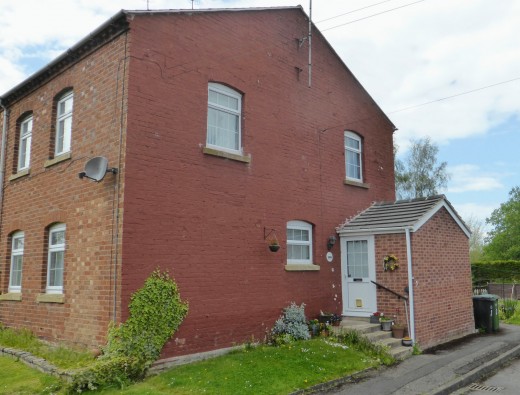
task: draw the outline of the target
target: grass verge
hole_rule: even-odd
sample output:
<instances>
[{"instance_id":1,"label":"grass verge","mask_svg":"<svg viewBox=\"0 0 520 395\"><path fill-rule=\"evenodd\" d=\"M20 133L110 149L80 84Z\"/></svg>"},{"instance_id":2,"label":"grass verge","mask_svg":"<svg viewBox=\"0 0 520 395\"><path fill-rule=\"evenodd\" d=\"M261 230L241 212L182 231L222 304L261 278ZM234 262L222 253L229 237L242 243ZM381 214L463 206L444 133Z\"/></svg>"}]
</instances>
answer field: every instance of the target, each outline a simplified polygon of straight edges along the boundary
<instances>
[{"instance_id":1,"label":"grass verge","mask_svg":"<svg viewBox=\"0 0 520 395\"><path fill-rule=\"evenodd\" d=\"M0 345L29 352L34 355L45 359L52 364L62 369L75 369L87 366L93 362L94 358L91 353L83 350L75 350L67 347L50 345L41 341L31 332L25 329L17 330L9 328L4 328L0 326Z\"/></svg>"},{"instance_id":2,"label":"grass verge","mask_svg":"<svg viewBox=\"0 0 520 395\"><path fill-rule=\"evenodd\" d=\"M39 372L26 366L23 362L6 357L0 357L0 393L13 395L38 394L58 394L62 385L59 379Z\"/></svg>"}]
</instances>

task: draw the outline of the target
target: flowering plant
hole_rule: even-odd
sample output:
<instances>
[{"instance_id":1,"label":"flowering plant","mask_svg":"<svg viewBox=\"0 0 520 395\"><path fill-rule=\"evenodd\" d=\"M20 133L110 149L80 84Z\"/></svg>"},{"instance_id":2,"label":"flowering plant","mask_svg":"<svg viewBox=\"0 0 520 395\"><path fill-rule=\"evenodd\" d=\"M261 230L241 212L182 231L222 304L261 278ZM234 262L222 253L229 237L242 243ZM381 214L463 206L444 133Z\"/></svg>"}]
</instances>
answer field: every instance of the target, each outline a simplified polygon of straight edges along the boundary
<instances>
[{"instance_id":1,"label":"flowering plant","mask_svg":"<svg viewBox=\"0 0 520 395\"><path fill-rule=\"evenodd\" d=\"M384 263L384 270L386 271L388 270L393 271L399 268L399 262L398 258L394 255L392 254L388 254L390 255L386 255L383 259Z\"/></svg>"},{"instance_id":2,"label":"flowering plant","mask_svg":"<svg viewBox=\"0 0 520 395\"><path fill-rule=\"evenodd\" d=\"M383 313L376 311L378 312L374 312L373 315L374 316L378 317L383 315Z\"/></svg>"}]
</instances>

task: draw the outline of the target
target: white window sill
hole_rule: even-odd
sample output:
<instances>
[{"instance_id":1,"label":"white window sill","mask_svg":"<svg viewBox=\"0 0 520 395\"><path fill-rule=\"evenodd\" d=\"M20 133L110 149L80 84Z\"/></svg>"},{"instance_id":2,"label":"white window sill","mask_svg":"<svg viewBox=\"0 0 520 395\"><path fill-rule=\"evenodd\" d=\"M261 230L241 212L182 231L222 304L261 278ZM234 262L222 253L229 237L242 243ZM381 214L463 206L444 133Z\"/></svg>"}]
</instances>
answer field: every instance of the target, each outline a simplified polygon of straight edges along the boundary
<instances>
[{"instance_id":1,"label":"white window sill","mask_svg":"<svg viewBox=\"0 0 520 395\"><path fill-rule=\"evenodd\" d=\"M65 299L63 294L51 294L45 293L43 294L38 294L36 299L37 303L54 303L63 304Z\"/></svg>"},{"instance_id":2,"label":"white window sill","mask_svg":"<svg viewBox=\"0 0 520 395\"><path fill-rule=\"evenodd\" d=\"M370 188L370 184L352 180L349 179L345 179L344 182L345 186L346 185L354 186L367 189Z\"/></svg>"},{"instance_id":3,"label":"white window sill","mask_svg":"<svg viewBox=\"0 0 520 395\"><path fill-rule=\"evenodd\" d=\"M0 301L21 301L22 299L22 294L19 292L7 292L9 293L1 294L0 297Z\"/></svg>"},{"instance_id":4,"label":"white window sill","mask_svg":"<svg viewBox=\"0 0 520 395\"><path fill-rule=\"evenodd\" d=\"M21 170L14 174L9 177L9 181L12 181L22 177L26 176L30 174L30 168L26 168L28 169Z\"/></svg>"},{"instance_id":5,"label":"white window sill","mask_svg":"<svg viewBox=\"0 0 520 395\"><path fill-rule=\"evenodd\" d=\"M309 264L291 264L289 263L285 265L285 270L288 271L317 271L321 270L319 265Z\"/></svg>"},{"instance_id":6,"label":"white window sill","mask_svg":"<svg viewBox=\"0 0 520 395\"><path fill-rule=\"evenodd\" d=\"M212 148L204 147L203 149L203 153L207 155L217 156L220 157L246 163L250 163L251 161L251 157L250 155L244 156L245 155L236 154L221 150Z\"/></svg>"},{"instance_id":7,"label":"white window sill","mask_svg":"<svg viewBox=\"0 0 520 395\"><path fill-rule=\"evenodd\" d=\"M67 153L62 154L53 158L53 159L46 160L44 164L44 167L49 167L61 162L67 160L71 159L71 152L67 152Z\"/></svg>"}]
</instances>

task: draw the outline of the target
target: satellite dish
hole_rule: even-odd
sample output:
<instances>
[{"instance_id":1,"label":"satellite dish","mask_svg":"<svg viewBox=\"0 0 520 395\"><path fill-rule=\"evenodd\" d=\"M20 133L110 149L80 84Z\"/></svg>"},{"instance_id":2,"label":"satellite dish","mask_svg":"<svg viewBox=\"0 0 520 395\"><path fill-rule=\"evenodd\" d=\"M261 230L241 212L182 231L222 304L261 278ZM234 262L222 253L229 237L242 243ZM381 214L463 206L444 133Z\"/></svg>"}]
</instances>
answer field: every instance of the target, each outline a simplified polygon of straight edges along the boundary
<instances>
[{"instance_id":1,"label":"satellite dish","mask_svg":"<svg viewBox=\"0 0 520 395\"><path fill-rule=\"evenodd\" d=\"M108 168L108 159L100 156L101 157L95 157L89 160L85 165L84 171L78 174L80 179L85 177L97 182L101 181L105 176L107 172L112 172L113 174L117 174L117 168Z\"/></svg>"}]
</instances>

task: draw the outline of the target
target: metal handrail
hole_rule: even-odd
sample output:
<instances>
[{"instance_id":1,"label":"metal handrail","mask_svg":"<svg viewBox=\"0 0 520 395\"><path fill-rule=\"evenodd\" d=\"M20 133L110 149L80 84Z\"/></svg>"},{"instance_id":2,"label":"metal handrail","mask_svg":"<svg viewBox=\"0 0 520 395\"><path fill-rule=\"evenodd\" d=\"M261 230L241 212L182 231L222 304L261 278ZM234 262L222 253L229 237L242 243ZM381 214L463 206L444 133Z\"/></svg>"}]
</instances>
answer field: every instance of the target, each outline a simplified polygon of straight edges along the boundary
<instances>
[{"instance_id":1,"label":"metal handrail","mask_svg":"<svg viewBox=\"0 0 520 395\"><path fill-rule=\"evenodd\" d=\"M370 280L371 282L371 283L375 284L378 288L382 288L387 291L393 294L399 298L397 299L401 299L408 300L408 297L400 294L392 290L385 286L374 281Z\"/></svg>"}]
</instances>

